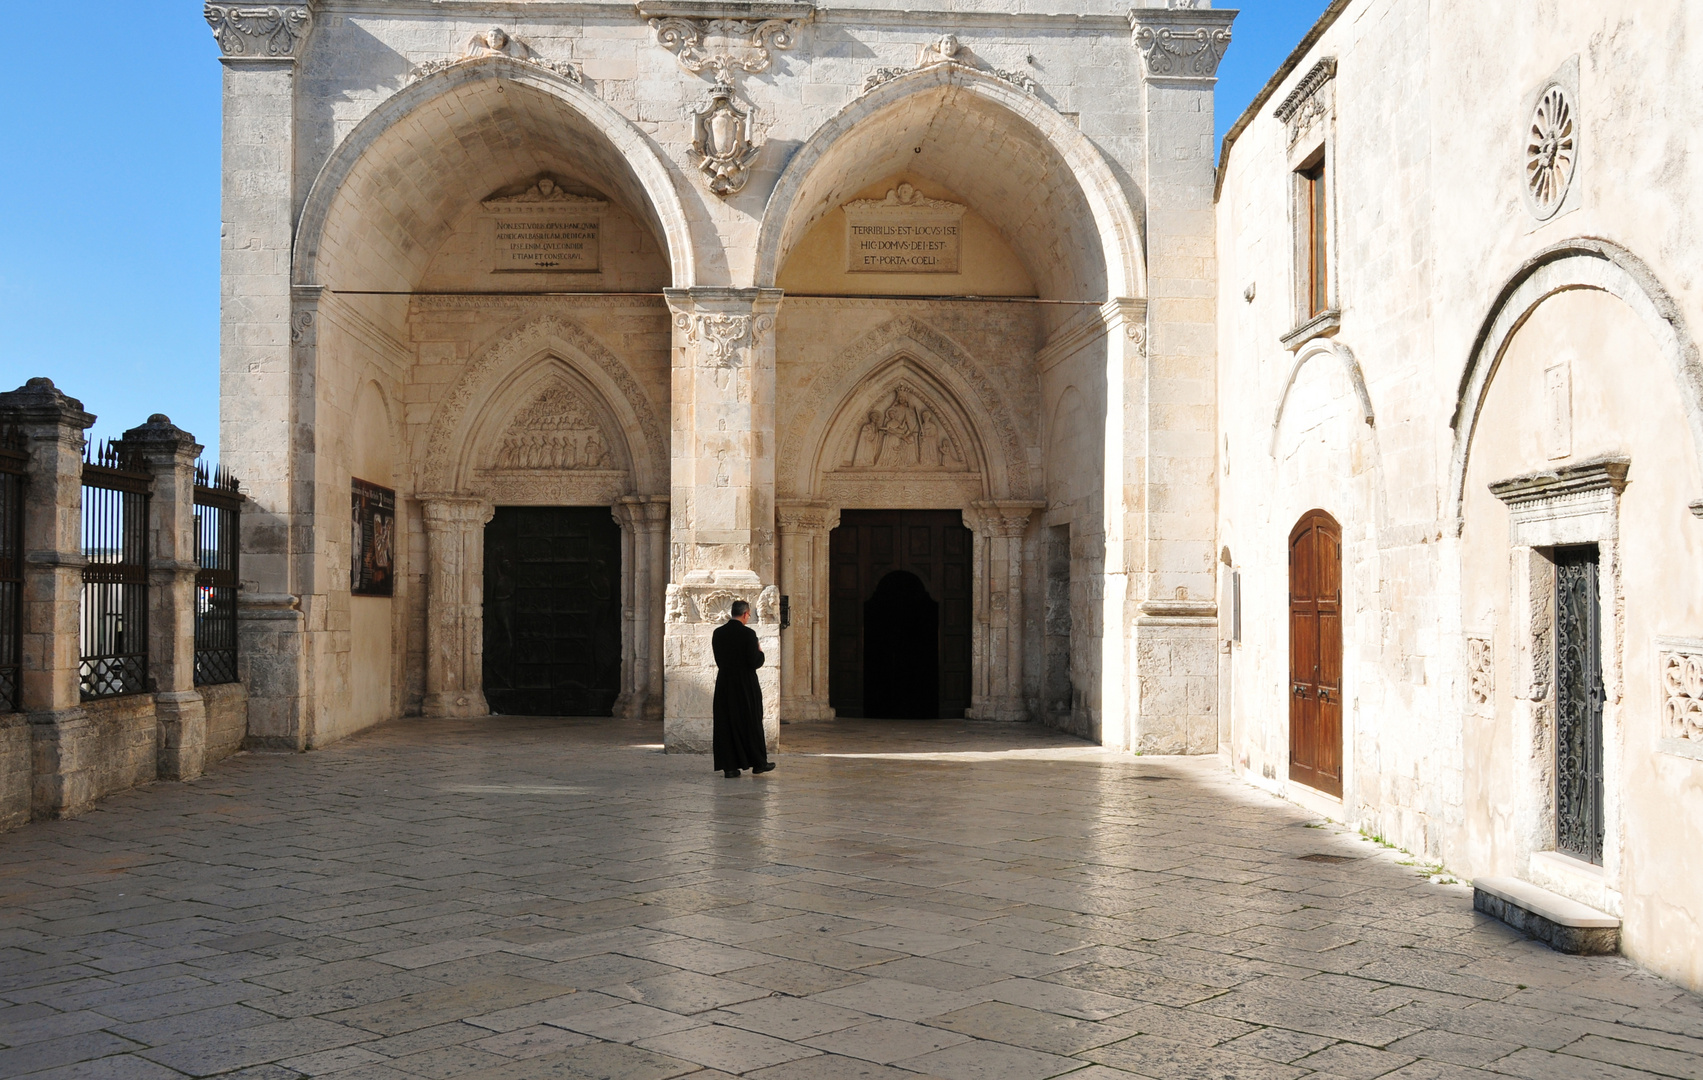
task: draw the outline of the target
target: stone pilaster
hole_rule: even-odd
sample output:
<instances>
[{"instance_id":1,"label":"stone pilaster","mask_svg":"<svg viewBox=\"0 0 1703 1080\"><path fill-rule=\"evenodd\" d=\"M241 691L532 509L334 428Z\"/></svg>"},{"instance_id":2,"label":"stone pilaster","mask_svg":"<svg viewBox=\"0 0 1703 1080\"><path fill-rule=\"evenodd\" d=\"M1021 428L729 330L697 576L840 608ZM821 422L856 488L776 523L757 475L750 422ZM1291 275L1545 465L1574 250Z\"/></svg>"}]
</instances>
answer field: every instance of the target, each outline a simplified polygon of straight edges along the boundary
<instances>
[{"instance_id":1,"label":"stone pilaster","mask_svg":"<svg viewBox=\"0 0 1703 1080\"><path fill-rule=\"evenodd\" d=\"M489 708L482 690L483 608L483 552L484 526L494 515L494 507L483 499L427 495L421 498L427 541L428 569L426 687L421 711L427 717L465 717L489 715Z\"/></svg>"},{"instance_id":2,"label":"stone pilaster","mask_svg":"<svg viewBox=\"0 0 1703 1080\"><path fill-rule=\"evenodd\" d=\"M664 593L667 585L669 500L663 496L624 495L614 507L614 515L623 530L625 640L622 692L615 705L614 714L631 719L661 720L663 714L662 621Z\"/></svg>"},{"instance_id":3,"label":"stone pilaster","mask_svg":"<svg viewBox=\"0 0 1703 1080\"><path fill-rule=\"evenodd\" d=\"M705 752L711 748L714 665L709 636L726 618L732 600L744 599L754 607L752 623L767 658L759 676L765 699L765 727L771 749L778 743L780 667L774 531L775 409L774 318L782 294L772 289L693 288L666 292L673 318L670 574L664 648L664 742L670 751Z\"/></svg>"},{"instance_id":4,"label":"stone pilaster","mask_svg":"<svg viewBox=\"0 0 1703 1080\"><path fill-rule=\"evenodd\" d=\"M47 378L35 378L17 390L0 395L0 424L16 427L27 441L28 459L24 495L23 638L22 642L21 705L31 725L32 817L68 816L89 808L96 796L96 729L80 704L80 608L84 560L82 552L82 459L86 430L96 419L76 400L63 395Z\"/></svg>"},{"instance_id":5,"label":"stone pilaster","mask_svg":"<svg viewBox=\"0 0 1703 1080\"><path fill-rule=\"evenodd\" d=\"M778 527L780 591L787 600L791 625L781 631L781 714L789 720L826 720L835 717L829 702L829 534L839 523L839 511L821 502L787 501L777 504L776 518Z\"/></svg>"},{"instance_id":6,"label":"stone pilaster","mask_svg":"<svg viewBox=\"0 0 1703 1080\"><path fill-rule=\"evenodd\" d=\"M999 500L973 503L973 511L964 516L975 537L975 577L979 593L977 607L984 615L976 620L972 646L974 670L984 673L972 698L970 719L1018 721L1030 720L1024 689L1026 625L1023 590L1026 538L1034 511L1045 508L1042 502Z\"/></svg>"},{"instance_id":7,"label":"stone pilaster","mask_svg":"<svg viewBox=\"0 0 1703 1080\"><path fill-rule=\"evenodd\" d=\"M293 311L291 280L294 198L296 64L312 22L307 3L259 5L207 3L203 12L220 47L223 71L223 155L221 286L221 460L243 480L248 499L242 517L242 590L239 596L239 672L250 693L250 744L287 748L305 747L311 726L306 615L312 575L301 565L312 553L312 314Z\"/></svg>"},{"instance_id":8,"label":"stone pilaster","mask_svg":"<svg viewBox=\"0 0 1703 1080\"><path fill-rule=\"evenodd\" d=\"M1144 343L1144 448L1141 473L1124 481L1140 488L1140 557L1125 551L1125 566L1130 576L1125 608L1131 651L1127 659L1128 690L1135 707L1128 745L1146 753L1216 752L1216 298L1217 286L1214 187L1213 98L1218 64L1229 45L1233 11L1141 8L1130 13L1134 45L1142 57L1146 161L1148 283Z\"/></svg>"},{"instance_id":9,"label":"stone pilaster","mask_svg":"<svg viewBox=\"0 0 1703 1080\"><path fill-rule=\"evenodd\" d=\"M196 590L194 472L201 445L162 414L153 414L144 425L125 431L122 442L142 463L152 477L149 550L150 560L149 665L155 688L155 711L159 727L158 777L169 780L190 780L202 773L206 740L206 709L194 682Z\"/></svg>"}]
</instances>

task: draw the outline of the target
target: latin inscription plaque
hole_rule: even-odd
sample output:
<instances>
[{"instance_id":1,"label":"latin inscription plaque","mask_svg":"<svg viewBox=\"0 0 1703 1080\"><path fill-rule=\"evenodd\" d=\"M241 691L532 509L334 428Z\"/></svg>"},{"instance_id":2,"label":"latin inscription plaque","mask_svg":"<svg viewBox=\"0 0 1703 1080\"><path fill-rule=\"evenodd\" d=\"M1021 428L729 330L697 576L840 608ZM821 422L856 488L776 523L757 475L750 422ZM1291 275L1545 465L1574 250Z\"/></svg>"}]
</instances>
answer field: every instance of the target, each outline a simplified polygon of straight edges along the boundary
<instances>
[{"instance_id":1,"label":"latin inscription plaque","mask_svg":"<svg viewBox=\"0 0 1703 1080\"><path fill-rule=\"evenodd\" d=\"M843 205L847 226L848 273L958 273L960 264L963 205L924 196L908 184L901 184L881 199L859 200Z\"/></svg>"},{"instance_id":2,"label":"latin inscription plaque","mask_svg":"<svg viewBox=\"0 0 1703 1080\"><path fill-rule=\"evenodd\" d=\"M492 217L493 272L567 272L594 273L600 271L600 230L604 201L570 194L547 176L521 194L484 200L483 205Z\"/></svg>"}]
</instances>

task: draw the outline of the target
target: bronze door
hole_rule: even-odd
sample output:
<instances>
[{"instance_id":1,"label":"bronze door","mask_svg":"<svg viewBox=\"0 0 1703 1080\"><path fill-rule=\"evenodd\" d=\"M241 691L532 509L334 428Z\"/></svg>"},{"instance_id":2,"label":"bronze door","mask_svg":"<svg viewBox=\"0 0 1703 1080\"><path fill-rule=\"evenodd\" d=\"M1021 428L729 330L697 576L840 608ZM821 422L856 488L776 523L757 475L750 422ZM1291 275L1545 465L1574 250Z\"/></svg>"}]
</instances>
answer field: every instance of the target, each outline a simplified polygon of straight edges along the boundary
<instances>
[{"instance_id":1,"label":"bronze door","mask_svg":"<svg viewBox=\"0 0 1703 1080\"><path fill-rule=\"evenodd\" d=\"M1326 512L1316 509L1303 516L1290 536L1290 732L1289 779L1338 797L1342 796L1341 604L1341 528Z\"/></svg>"},{"instance_id":2,"label":"bronze door","mask_svg":"<svg viewBox=\"0 0 1703 1080\"><path fill-rule=\"evenodd\" d=\"M849 717L962 718L970 703L971 594L972 545L959 511L862 511L842 511L840 525L830 534L830 702L839 715Z\"/></svg>"},{"instance_id":3,"label":"bronze door","mask_svg":"<svg viewBox=\"0 0 1703 1080\"><path fill-rule=\"evenodd\" d=\"M484 691L493 713L562 716L609 716L619 691L621 661L620 532L607 507L499 507L486 527L484 562Z\"/></svg>"}]
</instances>

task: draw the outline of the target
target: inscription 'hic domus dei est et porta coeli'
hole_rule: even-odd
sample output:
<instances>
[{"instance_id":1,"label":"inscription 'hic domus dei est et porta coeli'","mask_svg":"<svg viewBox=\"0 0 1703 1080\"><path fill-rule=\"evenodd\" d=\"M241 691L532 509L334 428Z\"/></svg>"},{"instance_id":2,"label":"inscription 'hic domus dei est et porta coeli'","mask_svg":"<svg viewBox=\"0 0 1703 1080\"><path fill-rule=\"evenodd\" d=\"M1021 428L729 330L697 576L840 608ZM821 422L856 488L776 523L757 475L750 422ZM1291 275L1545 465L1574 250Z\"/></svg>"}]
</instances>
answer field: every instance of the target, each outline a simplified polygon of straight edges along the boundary
<instances>
[{"instance_id":1,"label":"inscription 'hic domus dei est et porta coeli'","mask_svg":"<svg viewBox=\"0 0 1703 1080\"><path fill-rule=\"evenodd\" d=\"M1698 112L1703 8L1696 4L1563 5L1540 18L1521 0L1454 5L1338 0L1218 146L1212 97L1237 14L1200 0L1076 0L1032 11L973 2L942 10L678 0L609 4L324 0L270 5L206 3L224 66L222 460L244 480L239 645L250 745L317 748L391 716L612 715L656 722L670 751L709 749L714 676L709 637L735 599L751 604L770 746L785 745L782 721L890 714L1046 723L1114 749L1223 756L1241 776L1465 873L1545 889L1620 919L1623 949L1662 973L1703 986L1703 865L1681 853L1703 851L1703 366L1692 329L1703 316L1695 206L1703 160L1657 146ZM906 649L871 648L870 625L927 627Z\"/></svg>"}]
</instances>

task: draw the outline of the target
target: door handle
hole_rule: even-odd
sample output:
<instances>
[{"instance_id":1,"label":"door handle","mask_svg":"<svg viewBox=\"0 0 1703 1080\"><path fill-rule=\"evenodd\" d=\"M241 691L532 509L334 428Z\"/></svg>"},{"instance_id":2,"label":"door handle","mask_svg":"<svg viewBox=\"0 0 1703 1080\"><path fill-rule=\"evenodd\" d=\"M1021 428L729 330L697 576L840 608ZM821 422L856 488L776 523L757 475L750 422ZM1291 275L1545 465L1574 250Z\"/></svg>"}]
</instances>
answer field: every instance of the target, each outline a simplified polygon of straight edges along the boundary
<instances>
[{"instance_id":1,"label":"door handle","mask_svg":"<svg viewBox=\"0 0 1703 1080\"><path fill-rule=\"evenodd\" d=\"M1294 696L1301 698L1306 697L1306 687L1302 685L1295 685L1293 689Z\"/></svg>"},{"instance_id":2,"label":"door handle","mask_svg":"<svg viewBox=\"0 0 1703 1080\"><path fill-rule=\"evenodd\" d=\"M1318 698L1322 701L1329 701L1330 697L1330 691L1324 687L1320 687L1318 690Z\"/></svg>"}]
</instances>

